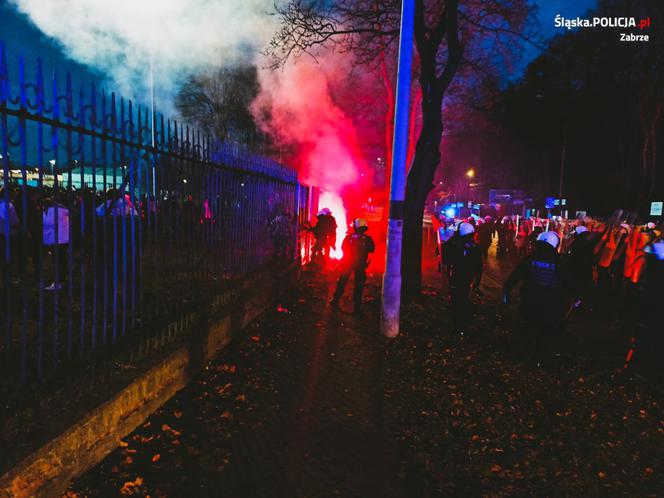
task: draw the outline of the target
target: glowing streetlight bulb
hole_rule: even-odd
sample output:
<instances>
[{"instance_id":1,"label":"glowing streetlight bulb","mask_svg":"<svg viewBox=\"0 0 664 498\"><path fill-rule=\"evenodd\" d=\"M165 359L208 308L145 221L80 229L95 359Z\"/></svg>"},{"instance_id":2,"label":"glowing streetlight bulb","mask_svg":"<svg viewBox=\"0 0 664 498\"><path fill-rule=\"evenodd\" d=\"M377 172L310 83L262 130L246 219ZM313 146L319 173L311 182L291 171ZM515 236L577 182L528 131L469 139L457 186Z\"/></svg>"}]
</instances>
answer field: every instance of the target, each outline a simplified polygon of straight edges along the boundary
<instances>
[{"instance_id":1,"label":"glowing streetlight bulb","mask_svg":"<svg viewBox=\"0 0 664 498\"><path fill-rule=\"evenodd\" d=\"M471 179L474 178L475 174L475 170L472 168L466 172L466 176Z\"/></svg>"}]
</instances>

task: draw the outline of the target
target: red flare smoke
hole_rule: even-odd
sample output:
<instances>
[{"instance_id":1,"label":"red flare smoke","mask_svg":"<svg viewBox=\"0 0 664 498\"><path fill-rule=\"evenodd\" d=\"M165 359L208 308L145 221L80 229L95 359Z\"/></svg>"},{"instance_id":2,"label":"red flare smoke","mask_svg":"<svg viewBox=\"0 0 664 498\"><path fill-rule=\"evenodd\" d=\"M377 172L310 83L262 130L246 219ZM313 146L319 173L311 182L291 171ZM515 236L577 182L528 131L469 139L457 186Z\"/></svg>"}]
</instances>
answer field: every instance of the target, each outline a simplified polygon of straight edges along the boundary
<instances>
[{"instance_id":1,"label":"red flare smoke","mask_svg":"<svg viewBox=\"0 0 664 498\"><path fill-rule=\"evenodd\" d=\"M342 256L341 244L348 228L347 212L353 217L360 214L360 207L367 193L362 191L370 185L371 173L360 149L357 131L353 122L332 99L332 87L347 77L348 63L342 56L328 54L321 65L308 58L300 59L277 71L262 70L259 75L261 91L253 105L252 109L262 129L271 135L281 144L295 150L291 159L296 165L301 181L320 188L322 192L319 203L319 209L326 207L332 211L337 221L337 249L331 256L338 259Z\"/></svg>"}]
</instances>

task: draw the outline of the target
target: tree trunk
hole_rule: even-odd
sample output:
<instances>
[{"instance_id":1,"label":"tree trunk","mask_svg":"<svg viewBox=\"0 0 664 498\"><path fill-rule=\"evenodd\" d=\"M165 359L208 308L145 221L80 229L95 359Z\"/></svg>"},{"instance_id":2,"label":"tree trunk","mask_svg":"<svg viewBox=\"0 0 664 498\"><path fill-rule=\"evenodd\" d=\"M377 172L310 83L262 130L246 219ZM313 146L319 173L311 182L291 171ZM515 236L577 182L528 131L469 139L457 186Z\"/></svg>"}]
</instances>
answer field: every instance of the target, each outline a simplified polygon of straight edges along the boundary
<instances>
[{"instance_id":1,"label":"tree trunk","mask_svg":"<svg viewBox=\"0 0 664 498\"><path fill-rule=\"evenodd\" d=\"M421 107L422 95L421 88L417 87L411 111L409 123L409 139L407 156L406 167L406 172L407 174L414 158L416 143L416 138L418 131L418 117L417 113L418 107Z\"/></svg>"},{"instance_id":2,"label":"tree trunk","mask_svg":"<svg viewBox=\"0 0 664 498\"><path fill-rule=\"evenodd\" d=\"M433 188L433 178L440 161L440 145L443 128L441 112L443 93L433 85L424 84L422 101L423 121L422 131L419 138L412 167L408 175L404 207L404 221L402 267L402 295L405 302L418 295L420 291L422 277L422 223L426 199L429 193Z\"/></svg>"},{"instance_id":3,"label":"tree trunk","mask_svg":"<svg viewBox=\"0 0 664 498\"><path fill-rule=\"evenodd\" d=\"M406 303L420 293L422 274L422 223L426 199L433 187L433 178L440 161L440 146L443 132L442 111L443 97L457 70L461 61L463 51L459 42L458 31L458 0L446 0L446 7L437 23L432 29L428 29L425 21L423 0L416 0L415 19L415 39L420 61L420 85L422 93L422 130L419 137L412 166L408 174L404 206L404 217L402 252L402 302ZM437 55L444 38L447 44L448 56L443 72L438 77L437 70Z\"/></svg>"}]
</instances>

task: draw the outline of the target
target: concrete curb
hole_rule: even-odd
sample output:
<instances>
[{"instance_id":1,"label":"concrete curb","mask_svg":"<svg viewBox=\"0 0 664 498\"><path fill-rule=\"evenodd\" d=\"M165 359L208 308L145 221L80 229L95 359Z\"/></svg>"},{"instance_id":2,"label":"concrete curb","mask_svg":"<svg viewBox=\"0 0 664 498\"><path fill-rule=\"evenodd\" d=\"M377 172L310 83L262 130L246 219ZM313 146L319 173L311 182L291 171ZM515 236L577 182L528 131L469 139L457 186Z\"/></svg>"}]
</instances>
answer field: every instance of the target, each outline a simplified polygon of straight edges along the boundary
<instances>
[{"instance_id":1,"label":"concrete curb","mask_svg":"<svg viewBox=\"0 0 664 498\"><path fill-rule=\"evenodd\" d=\"M269 307L279 295L289 288L297 277L299 268L292 265L273 277L244 282L238 290L219 296L206 312L199 313L192 322L189 342L170 355L159 364L141 375L108 401L88 413L66 431L30 455L0 478L0 497L60 497L70 482L98 463L117 447L120 440L144 422L150 415L187 384L191 379L210 359L230 342L233 336ZM219 303L226 303L222 310L217 310Z\"/></svg>"}]
</instances>

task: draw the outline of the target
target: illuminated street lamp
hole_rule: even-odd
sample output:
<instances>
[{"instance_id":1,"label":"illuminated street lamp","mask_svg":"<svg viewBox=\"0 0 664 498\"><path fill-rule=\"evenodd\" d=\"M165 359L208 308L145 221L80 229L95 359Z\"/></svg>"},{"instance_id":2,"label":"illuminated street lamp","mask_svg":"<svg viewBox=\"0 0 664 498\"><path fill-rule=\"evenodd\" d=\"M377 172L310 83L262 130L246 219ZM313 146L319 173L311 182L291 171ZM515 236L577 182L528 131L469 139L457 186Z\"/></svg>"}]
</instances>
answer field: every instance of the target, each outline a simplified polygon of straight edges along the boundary
<instances>
[{"instance_id":1,"label":"illuminated street lamp","mask_svg":"<svg viewBox=\"0 0 664 498\"><path fill-rule=\"evenodd\" d=\"M472 168L466 172L466 176L470 179L474 178L475 174L475 170Z\"/></svg>"}]
</instances>

